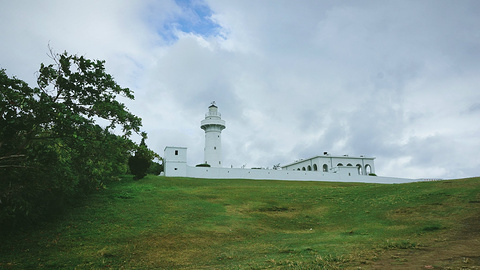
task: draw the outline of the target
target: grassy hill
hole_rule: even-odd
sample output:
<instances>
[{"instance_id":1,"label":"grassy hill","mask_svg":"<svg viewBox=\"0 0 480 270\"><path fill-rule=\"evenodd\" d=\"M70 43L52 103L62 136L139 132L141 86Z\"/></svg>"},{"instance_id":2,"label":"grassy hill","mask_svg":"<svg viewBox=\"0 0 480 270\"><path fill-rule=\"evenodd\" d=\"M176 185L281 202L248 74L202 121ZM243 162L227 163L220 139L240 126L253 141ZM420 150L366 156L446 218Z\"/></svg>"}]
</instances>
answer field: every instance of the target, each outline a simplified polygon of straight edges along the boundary
<instances>
[{"instance_id":1,"label":"grassy hill","mask_svg":"<svg viewBox=\"0 0 480 270\"><path fill-rule=\"evenodd\" d=\"M25 231L0 241L0 269L122 269L343 269L376 269L411 266L440 268L447 266L474 266L480 263L480 258L469 253L480 250L480 178L392 185L348 183L189 179L150 176L138 182L127 178L91 196L63 217L32 230ZM459 248L450 254L447 249L456 243ZM464 250L459 250L465 243L461 240L472 241ZM441 251L445 254L446 259L437 258ZM414 259L417 255L425 261Z\"/></svg>"}]
</instances>

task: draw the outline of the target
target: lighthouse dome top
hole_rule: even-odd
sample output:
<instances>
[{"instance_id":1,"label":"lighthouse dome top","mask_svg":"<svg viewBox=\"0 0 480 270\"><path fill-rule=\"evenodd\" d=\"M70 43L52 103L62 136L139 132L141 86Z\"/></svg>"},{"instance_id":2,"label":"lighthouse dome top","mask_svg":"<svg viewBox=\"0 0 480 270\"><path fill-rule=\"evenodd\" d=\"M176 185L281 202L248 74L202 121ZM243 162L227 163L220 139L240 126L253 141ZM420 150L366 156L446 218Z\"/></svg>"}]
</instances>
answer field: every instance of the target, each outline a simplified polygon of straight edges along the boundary
<instances>
[{"instance_id":1,"label":"lighthouse dome top","mask_svg":"<svg viewBox=\"0 0 480 270\"><path fill-rule=\"evenodd\" d=\"M213 103L208 107L208 111L205 115L205 119L201 121L201 128L207 131L207 130L218 129L222 130L225 129L225 121L221 119L221 115L219 111L218 112L218 107L216 106L215 102L211 102Z\"/></svg>"},{"instance_id":2,"label":"lighthouse dome top","mask_svg":"<svg viewBox=\"0 0 480 270\"><path fill-rule=\"evenodd\" d=\"M211 117L216 117L221 118L221 114L218 112L218 108L215 103L215 101L214 100L208 108L209 109L205 116L206 118Z\"/></svg>"}]
</instances>

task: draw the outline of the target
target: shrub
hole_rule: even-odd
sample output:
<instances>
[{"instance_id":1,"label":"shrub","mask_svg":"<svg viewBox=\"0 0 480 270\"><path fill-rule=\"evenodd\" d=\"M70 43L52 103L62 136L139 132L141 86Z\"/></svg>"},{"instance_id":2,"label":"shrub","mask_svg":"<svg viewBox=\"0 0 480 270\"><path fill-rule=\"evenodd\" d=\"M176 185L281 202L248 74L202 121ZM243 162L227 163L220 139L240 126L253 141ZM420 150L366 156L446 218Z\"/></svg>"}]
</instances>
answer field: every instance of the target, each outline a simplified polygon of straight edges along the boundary
<instances>
[{"instance_id":1,"label":"shrub","mask_svg":"<svg viewBox=\"0 0 480 270\"><path fill-rule=\"evenodd\" d=\"M138 180L141 179L146 176L147 172L148 167L149 168L150 164L148 158L136 154L135 156L131 156L128 161L128 164L131 172L134 176L134 180Z\"/></svg>"},{"instance_id":2,"label":"shrub","mask_svg":"<svg viewBox=\"0 0 480 270\"><path fill-rule=\"evenodd\" d=\"M147 174L159 175L163 170L163 164L158 163L153 161L150 162L150 166L147 170Z\"/></svg>"},{"instance_id":3,"label":"shrub","mask_svg":"<svg viewBox=\"0 0 480 270\"><path fill-rule=\"evenodd\" d=\"M206 163L202 163L204 164L199 164L195 166L197 167L211 167L211 165Z\"/></svg>"},{"instance_id":4,"label":"shrub","mask_svg":"<svg viewBox=\"0 0 480 270\"><path fill-rule=\"evenodd\" d=\"M134 180L138 180L141 179L147 175L147 171L151 165L151 162L155 155L152 151L148 149L145 143L146 133L142 132L142 138L141 142L134 155L129 158L128 163L130 171L134 176Z\"/></svg>"}]
</instances>

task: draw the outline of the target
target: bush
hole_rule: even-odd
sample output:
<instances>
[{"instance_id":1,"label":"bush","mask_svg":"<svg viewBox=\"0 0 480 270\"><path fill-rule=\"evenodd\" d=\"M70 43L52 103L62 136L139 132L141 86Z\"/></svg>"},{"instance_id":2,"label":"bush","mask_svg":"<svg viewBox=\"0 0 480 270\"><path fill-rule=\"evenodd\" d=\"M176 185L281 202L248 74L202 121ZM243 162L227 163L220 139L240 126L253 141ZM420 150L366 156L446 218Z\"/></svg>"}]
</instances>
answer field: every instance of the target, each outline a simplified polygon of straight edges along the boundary
<instances>
[{"instance_id":1,"label":"bush","mask_svg":"<svg viewBox=\"0 0 480 270\"><path fill-rule=\"evenodd\" d=\"M140 155L134 155L136 156L131 156L128 161L128 164L131 172L134 176L134 180L138 180L141 179L147 175L147 169L149 168L150 164L148 159Z\"/></svg>"},{"instance_id":2,"label":"bush","mask_svg":"<svg viewBox=\"0 0 480 270\"><path fill-rule=\"evenodd\" d=\"M134 176L134 180L138 180L141 179L147 175L147 171L151 165L152 160L156 154L152 151L148 149L145 143L145 140L147 136L146 132L142 132L142 139L140 144L135 152L135 155L129 158L128 163L130 171Z\"/></svg>"},{"instance_id":3,"label":"bush","mask_svg":"<svg viewBox=\"0 0 480 270\"><path fill-rule=\"evenodd\" d=\"M158 163L151 160L149 168L147 170L147 174L159 175L162 171L163 173L163 164Z\"/></svg>"},{"instance_id":4,"label":"bush","mask_svg":"<svg viewBox=\"0 0 480 270\"><path fill-rule=\"evenodd\" d=\"M197 167L211 167L211 165L206 163L202 163L204 164L199 164L195 166Z\"/></svg>"}]
</instances>

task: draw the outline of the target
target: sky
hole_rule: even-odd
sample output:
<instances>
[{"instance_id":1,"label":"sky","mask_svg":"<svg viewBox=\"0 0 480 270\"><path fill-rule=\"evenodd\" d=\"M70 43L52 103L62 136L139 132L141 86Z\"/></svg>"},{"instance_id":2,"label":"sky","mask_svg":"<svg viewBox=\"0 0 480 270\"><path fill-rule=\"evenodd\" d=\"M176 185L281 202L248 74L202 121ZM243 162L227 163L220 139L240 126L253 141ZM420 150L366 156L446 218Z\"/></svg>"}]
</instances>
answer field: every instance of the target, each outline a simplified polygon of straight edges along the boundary
<instances>
[{"instance_id":1,"label":"sky","mask_svg":"<svg viewBox=\"0 0 480 270\"><path fill-rule=\"evenodd\" d=\"M148 133L147 145L162 156L165 146L188 146L188 163L192 166L203 162L204 131L199 128L211 102L215 100L227 128L222 132L223 164L229 167L269 167L323 154L359 156L374 156L377 175L410 178L458 178L480 176L480 29L480 0L400 0L396 1L246 0L69 0L0 0L0 68L34 86L40 63L50 64L49 49L106 61L106 69L122 87L129 87L135 93L135 100L122 100L132 113L143 119L143 131Z\"/></svg>"}]
</instances>

